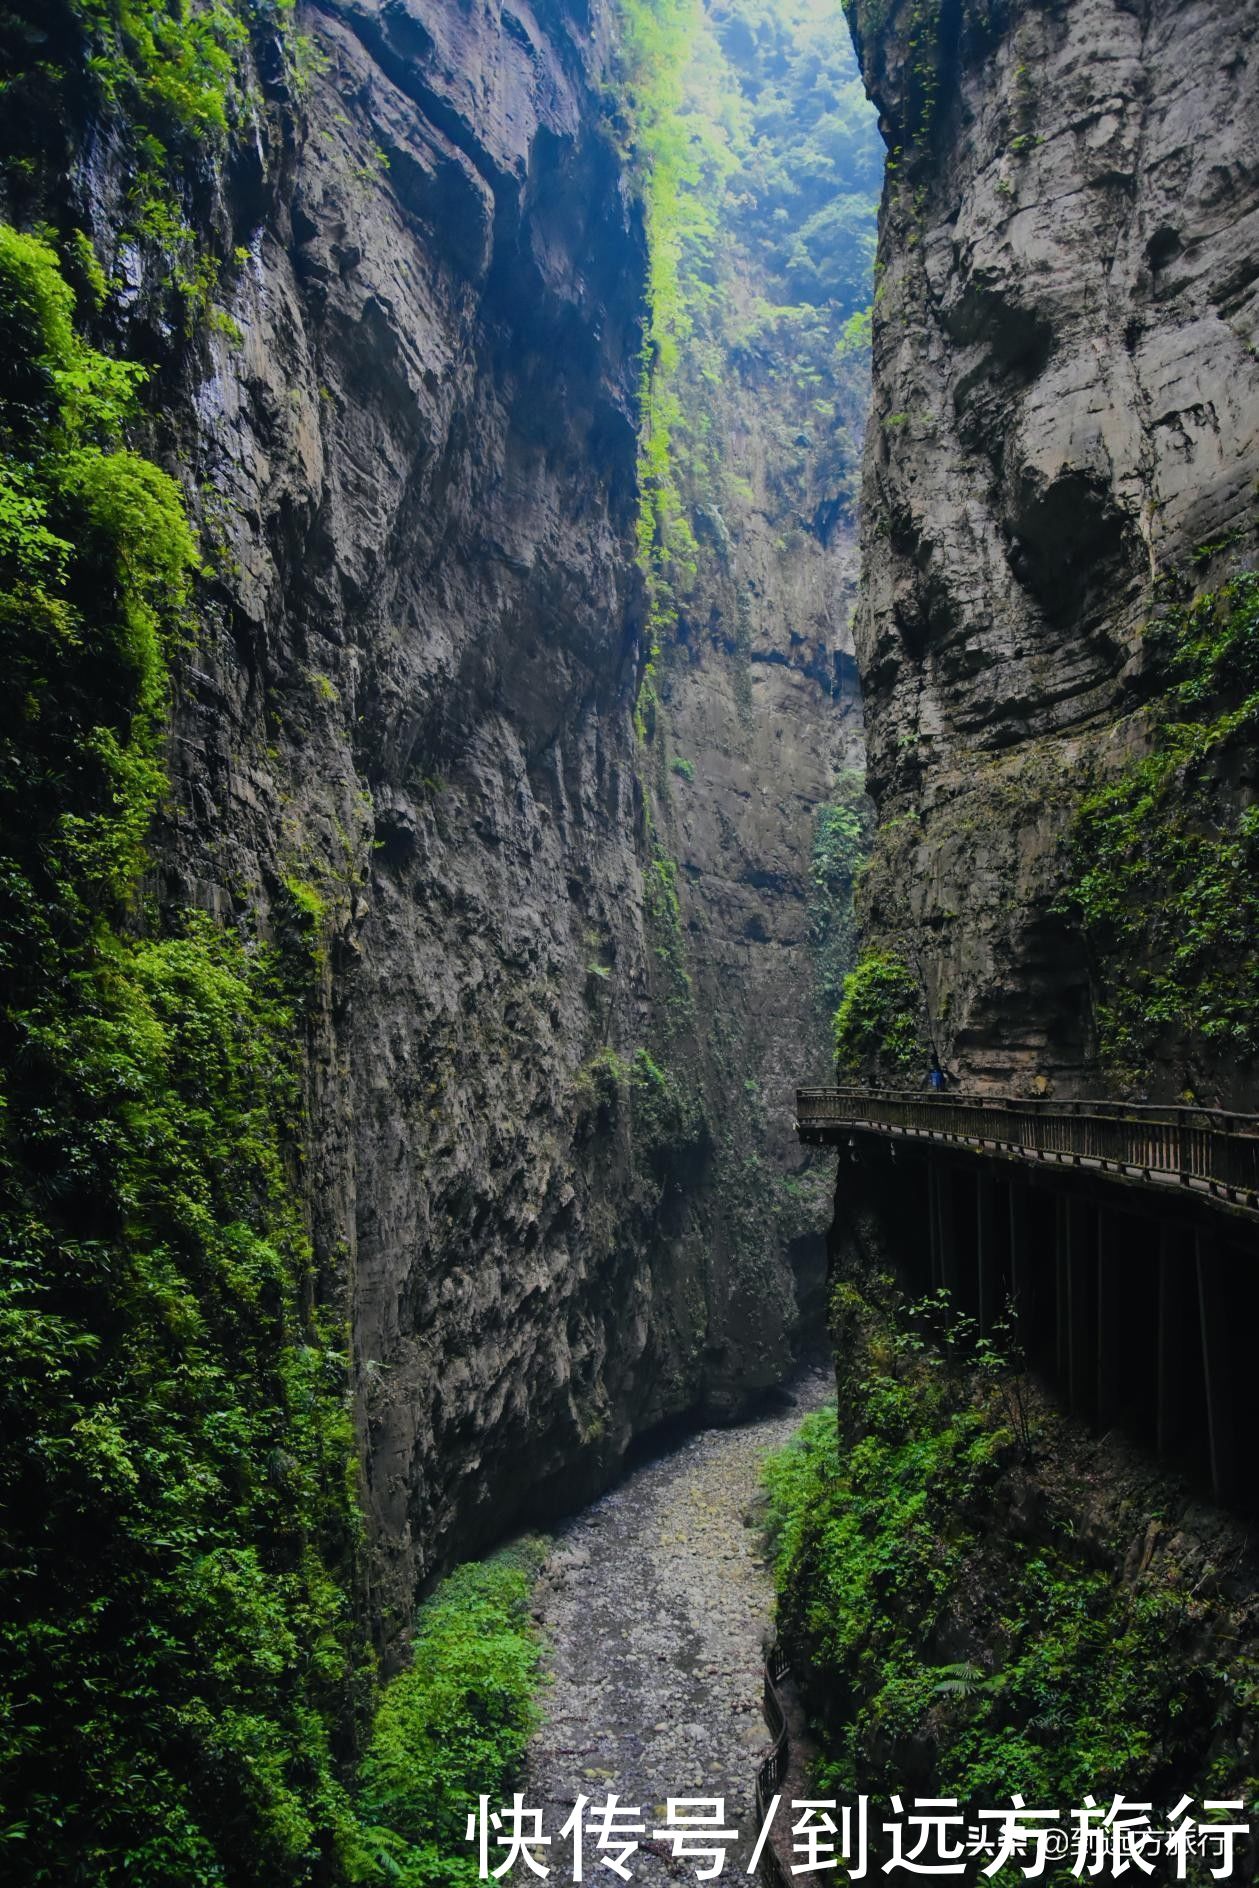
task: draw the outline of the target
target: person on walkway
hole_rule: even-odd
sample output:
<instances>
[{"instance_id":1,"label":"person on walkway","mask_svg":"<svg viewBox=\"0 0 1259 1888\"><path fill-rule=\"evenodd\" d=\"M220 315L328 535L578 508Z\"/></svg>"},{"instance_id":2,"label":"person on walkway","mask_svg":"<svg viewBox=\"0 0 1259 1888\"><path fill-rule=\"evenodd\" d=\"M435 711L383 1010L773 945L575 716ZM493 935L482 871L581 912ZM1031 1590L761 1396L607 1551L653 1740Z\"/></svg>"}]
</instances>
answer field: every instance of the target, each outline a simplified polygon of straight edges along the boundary
<instances>
[{"instance_id":1,"label":"person on walkway","mask_svg":"<svg viewBox=\"0 0 1259 1888\"><path fill-rule=\"evenodd\" d=\"M946 1078L939 1061L937 1053L933 1050L931 1054L931 1061L927 1081L927 1087L934 1092L943 1092L946 1086Z\"/></svg>"}]
</instances>

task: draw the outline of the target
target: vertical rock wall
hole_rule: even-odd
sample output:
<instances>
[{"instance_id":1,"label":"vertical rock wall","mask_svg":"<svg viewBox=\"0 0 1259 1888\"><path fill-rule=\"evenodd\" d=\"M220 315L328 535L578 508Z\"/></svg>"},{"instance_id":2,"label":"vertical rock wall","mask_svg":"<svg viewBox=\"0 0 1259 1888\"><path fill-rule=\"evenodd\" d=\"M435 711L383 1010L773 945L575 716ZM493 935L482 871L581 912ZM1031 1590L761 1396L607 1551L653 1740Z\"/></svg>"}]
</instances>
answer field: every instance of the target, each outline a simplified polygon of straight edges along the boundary
<instances>
[{"instance_id":1,"label":"vertical rock wall","mask_svg":"<svg viewBox=\"0 0 1259 1888\"><path fill-rule=\"evenodd\" d=\"M894 157L884 198L875 333L875 390L864 489L864 594L856 632L867 705L871 777L884 828L868 894L868 932L921 968L933 1032L951 1072L966 1085L1076 1093L1118 1077L1097 1065L1108 1029L1096 941L1061 897L1072 873L1070 838L1081 801L1167 742L1168 724L1191 717L1158 668L1152 627L1254 563L1259 452L1259 176L1255 155L1256 7L1207 1L854 0L851 10L864 71ZM1114 965L1116 984L1147 976L1144 1065L1128 1092L1241 1096L1252 1086L1246 1024L1225 1033L1191 988L1224 955L1240 988L1251 978L1244 940L1223 938L1177 987L1175 953L1204 911L1206 891L1193 885ZM1169 823L1201 786L1201 810L1184 819L1187 859L1197 833L1232 844L1254 793L1253 744L1232 734L1166 784L1146 830ZM1130 897L1154 905L1179 862L1136 871ZM1138 823L1113 847L1118 871L1147 844Z\"/></svg>"},{"instance_id":2,"label":"vertical rock wall","mask_svg":"<svg viewBox=\"0 0 1259 1888\"><path fill-rule=\"evenodd\" d=\"M712 220L708 237L684 239L682 273L689 335L665 392L678 400L674 459L694 555L673 560L671 618L660 640L647 754L658 839L674 861L695 1022L683 1059L695 1069L714 1130L711 1247L726 1313L725 1345L768 1381L782 1371L794 1297L811 1322L821 1306L830 1177L800 1149L793 1122L796 1083L827 1078L833 987L850 941L851 885L820 870L820 835L829 807L847 795L860 804L863 745L851 623L857 595L856 489L868 386L868 353L861 338L843 345L869 299L880 152L839 5L708 0L682 84L682 122L712 170L697 186Z\"/></svg>"},{"instance_id":3,"label":"vertical rock wall","mask_svg":"<svg viewBox=\"0 0 1259 1888\"><path fill-rule=\"evenodd\" d=\"M759 1220L760 1192L728 1199L753 1145L728 1141L727 1110L768 1094L768 1161L799 1161L784 1132L792 1041L813 1001L801 955L812 810L831 777L836 652L848 648L842 555L824 571L817 539L802 562L769 552L759 523L728 574L730 611L753 595L737 678L716 654L677 680L677 742L696 762L695 799L666 813L634 722L644 607L636 561L637 421L646 244L605 89L612 71L612 9L588 0L318 0L297 10L293 57L258 33L254 116L182 186L195 237L226 260L217 314L179 332L156 251L129 236L127 153L83 86L83 124L66 124L63 223L82 227L120 286L105 316L116 351L151 362L154 450L181 470L208 549L200 634L178 671L169 745L170 793L152 843L151 915L191 905L275 943L304 980L308 1118L299 1186L310 1208L323 1297L339 1308L352 1339L374 1618L386 1646L404 1638L415 1588L448 1560L597 1489L638 1433L702 1407L734 1410L786 1368L797 1312L793 1254ZM680 1052L689 1100L659 1083L652 1055L676 992L671 925L694 972ZM661 901L652 799L679 839L686 918ZM854 747L850 668L839 747ZM68 60L80 55L75 21L57 14Z\"/></svg>"},{"instance_id":4,"label":"vertical rock wall","mask_svg":"<svg viewBox=\"0 0 1259 1888\"><path fill-rule=\"evenodd\" d=\"M643 1040L653 1003L643 922L642 804L632 723L640 607L633 551L642 234L597 92L608 65L607 14L556 3L547 7L351 5L312 9L302 22L317 52L288 175L250 245L230 309L244 343L222 346L197 398L199 478L219 503L235 575L225 587L221 645L184 701L176 730L178 816L169 894L256 902L279 927L305 886L326 912L326 970L309 1019L315 1104L311 1195L327 1269L347 1276L379 1611L387 1636L405 1625L416 1580L532 1512L578 1498L614 1466L631 1435L702 1401L708 1302L674 1248L690 1208L635 1141L627 1084L600 1085L590 1068L605 1044Z\"/></svg>"}]
</instances>

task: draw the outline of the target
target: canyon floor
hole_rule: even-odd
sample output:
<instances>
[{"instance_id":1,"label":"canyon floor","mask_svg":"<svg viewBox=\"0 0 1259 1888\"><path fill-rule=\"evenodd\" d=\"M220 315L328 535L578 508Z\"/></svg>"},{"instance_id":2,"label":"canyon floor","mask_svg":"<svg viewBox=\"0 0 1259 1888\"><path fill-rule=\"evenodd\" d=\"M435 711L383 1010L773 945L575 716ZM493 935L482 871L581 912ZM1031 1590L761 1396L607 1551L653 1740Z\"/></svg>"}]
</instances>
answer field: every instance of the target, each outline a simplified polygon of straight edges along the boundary
<instances>
[{"instance_id":1,"label":"canyon floor","mask_svg":"<svg viewBox=\"0 0 1259 1888\"><path fill-rule=\"evenodd\" d=\"M739 1830L724 1868L727 1879L744 1875L755 1842L754 1783L757 1765L769 1742L761 1712L762 1655L772 1628L773 1587L755 1514L762 1461L792 1436L803 1416L833 1395L833 1376L817 1367L791 1384L793 1403L743 1425L703 1430L638 1469L598 1502L559 1530L542 1574L537 1605L548 1644L544 1722L531 1747L524 1787L525 1804L543 1810L543 1827L557 1838L549 1858L552 1881L574 1879L571 1845L557 1837L579 1794L598 1806L614 1791L648 1826L627 1866L635 1884L694 1880L703 1862L674 1858L669 1842L651 1834L664 1823L669 1796L721 1797L725 1806L725 1827ZM614 1880L588 1837L584 1877Z\"/></svg>"}]
</instances>

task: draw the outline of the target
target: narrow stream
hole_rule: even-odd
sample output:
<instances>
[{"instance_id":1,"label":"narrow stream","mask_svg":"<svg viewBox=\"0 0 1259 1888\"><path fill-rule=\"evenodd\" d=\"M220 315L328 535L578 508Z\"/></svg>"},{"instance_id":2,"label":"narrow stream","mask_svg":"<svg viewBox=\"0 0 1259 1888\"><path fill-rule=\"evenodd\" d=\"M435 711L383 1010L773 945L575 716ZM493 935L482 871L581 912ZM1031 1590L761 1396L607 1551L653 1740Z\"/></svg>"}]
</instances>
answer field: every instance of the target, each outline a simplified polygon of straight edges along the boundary
<instances>
[{"instance_id":1,"label":"narrow stream","mask_svg":"<svg viewBox=\"0 0 1259 1888\"><path fill-rule=\"evenodd\" d=\"M648 1825L627 1865L634 1884L693 1881L701 1862L674 1859L668 1838L653 1838L671 1796L721 1797L727 1826L740 1834L728 1848L726 1879L743 1873L755 1842L754 1784L756 1767L769 1742L761 1713L762 1649L771 1628L773 1591L759 1530L750 1520L763 1458L793 1435L804 1414L834 1395L832 1375L820 1366L791 1385L796 1404L741 1426L702 1431L636 1472L559 1532L541 1578L539 1602L552 1681L543 1697L545 1722L531 1745L524 1788L526 1805L543 1810L543 1827L556 1838L548 1859L553 1883L573 1880L571 1846L558 1835L580 1793L597 1806L615 1792ZM584 1879L616 1881L589 1840Z\"/></svg>"}]
</instances>

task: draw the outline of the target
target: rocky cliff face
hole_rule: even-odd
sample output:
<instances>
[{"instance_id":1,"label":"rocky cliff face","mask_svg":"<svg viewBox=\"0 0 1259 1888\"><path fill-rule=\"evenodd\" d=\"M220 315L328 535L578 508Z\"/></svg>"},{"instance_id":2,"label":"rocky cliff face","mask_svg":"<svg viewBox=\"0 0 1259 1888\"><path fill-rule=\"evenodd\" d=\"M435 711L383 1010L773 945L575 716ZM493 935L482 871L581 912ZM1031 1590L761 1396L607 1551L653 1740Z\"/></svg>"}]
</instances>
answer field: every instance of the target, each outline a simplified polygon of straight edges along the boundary
<instances>
[{"instance_id":1,"label":"rocky cliff face","mask_svg":"<svg viewBox=\"0 0 1259 1888\"><path fill-rule=\"evenodd\" d=\"M697 1072L714 1132L710 1244L728 1311L727 1340L767 1382L782 1370L793 1297L811 1319L821 1308L830 1177L800 1151L793 1124L796 1083L826 1077L836 983L852 960L851 883L859 841L863 749L851 623L856 596L856 488L868 382L868 348L842 339L868 301L880 152L839 7L714 0L696 14L676 112L698 159L690 227L681 219L677 333L655 308L654 342L677 362L658 371L656 408L675 405L671 451L684 543L664 560L671 593L642 715L654 834L676 874L685 963L692 990L686 1063ZM824 845L830 821L852 821L854 856L839 870Z\"/></svg>"},{"instance_id":2,"label":"rocky cliff face","mask_svg":"<svg viewBox=\"0 0 1259 1888\"><path fill-rule=\"evenodd\" d=\"M867 703L871 780L884 825L866 908L871 937L914 965L945 1066L966 1085L1072 1093L1109 1081L1127 1092L1237 1097L1251 1091L1253 958L1242 926L1209 920L1212 899L1247 906L1247 809L1254 797L1253 677L1245 656L1259 468L1256 253L1259 182L1252 146L1256 9L1166 0L1137 6L859 0L850 8L864 70L894 159L885 192L875 326L875 391L864 490L864 595L856 632Z\"/></svg>"},{"instance_id":3,"label":"rocky cliff face","mask_svg":"<svg viewBox=\"0 0 1259 1888\"><path fill-rule=\"evenodd\" d=\"M759 546L727 581L732 618L747 583L759 589L733 666L714 653L676 686L676 749L698 762L693 801L634 729L644 607L636 560L638 388L646 259L643 228L604 93L612 68L612 10L583 0L333 0L299 9L286 49L259 27L230 152L192 161L181 183L185 259L213 251L225 261L211 317L180 325L162 244L134 231L134 164L86 75L57 125L63 175L32 207L85 234L115 285L100 321L112 350L153 363L153 450L181 471L209 551L197 642L178 669L168 751L170 790L151 848L150 918L192 906L276 945L303 985L308 1117L299 1187L311 1217L322 1297L340 1310L352 1337L374 1617L387 1645L404 1636L416 1586L450 1558L598 1488L636 1435L703 1406L732 1411L783 1373L797 1317L793 1230L820 1253L818 1198L766 1231L767 1180L738 1192L749 1144L728 1138L730 1097L754 1128L765 1092L779 1132L768 1162L800 1160L782 1125L813 987L784 947L803 939L813 813L832 776L836 652L848 646L842 574L816 599L820 538L788 587L789 558ZM69 11L54 24L66 71L81 72L82 33ZM676 832L686 914L660 843Z\"/></svg>"},{"instance_id":4,"label":"rocky cliff face","mask_svg":"<svg viewBox=\"0 0 1259 1888\"><path fill-rule=\"evenodd\" d=\"M873 328L874 394L863 481L862 596L855 624L879 831L863 894L866 955L838 1032L843 1058L875 1079L922 1085L931 1048L964 1089L1255 1103L1255 816L1259 752L1255 493L1259 462L1259 178L1253 158L1256 8L1163 0L845 0L889 152ZM1191 1450L1158 1460L1136 1395L1100 1439L1051 1407L1008 1333L997 1326L988 1391L963 1363L969 1339L924 1349L924 1307L903 1302L927 1286L913 1264L924 1248L926 1176L871 1146L841 1165L831 1256L841 1444L778 1611L838 1770L862 1789L948 1786L967 1799L1012 1761L1060 1801L1089 1788L1072 1768L1141 1778L1248 1776L1254 1728L1221 1678L1246 1664L1253 1638L1254 1572L1245 1531L1200 1500ZM1073 1622L1115 1608L1097 1678ZM1069 1698L1033 1673L1040 1657L1077 1678ZM886 1556L933 1571L888 1587ZM887 1496L911 1458L903 1513ZM819 1591L837 1596L815 1637Z\"/></svg>"},{"instance_id":5,"label":"rocky cliff face","mask_svg":"<svg viewBox=\"0 0 1259 1888\"><path fill-rule=\"evenodd\" d=\"M629 1435L700 1397L705 1304L677 1273L657 1217L662 1190L636 1167L627 1125L581 1105L582 1071L611 1029L634 1041L648 1006L631 702L635 678L634 386L642 241L595 98L608 24L578 8L346 6L311 10L312 71L295 141L236 282L230 310L243 341L223 340L197 393L196 482L225 536L221 635L185 688L174 730L175 807L164 858L166 895L236 909L243 898L281 926L314 897L322 976L311 1010L313 1212L322 1259L348 1282L378 1609L388 1635L405 1625L417 1578L548 1500L548 1479L577 1464L591 1483L617 1459Z\"/></svg>"}]
</instances>

